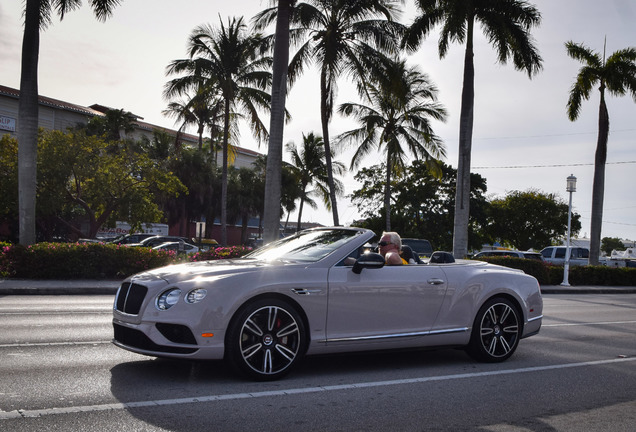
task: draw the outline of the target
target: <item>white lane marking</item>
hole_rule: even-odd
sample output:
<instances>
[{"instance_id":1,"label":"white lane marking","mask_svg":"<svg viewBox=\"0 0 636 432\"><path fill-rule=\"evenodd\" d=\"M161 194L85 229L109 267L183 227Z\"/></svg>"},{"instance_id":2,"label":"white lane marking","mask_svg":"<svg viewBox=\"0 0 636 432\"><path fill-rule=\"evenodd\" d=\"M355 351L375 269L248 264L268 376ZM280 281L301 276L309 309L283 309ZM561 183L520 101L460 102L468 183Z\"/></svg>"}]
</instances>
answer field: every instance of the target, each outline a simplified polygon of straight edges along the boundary
<instances>
[{"instance_id":1,"label":"white lane marking","mask_svg":"<svg viewBox=\"0 0 636 432\"><path fill-rule=\"evenodd\" d=\"M636 357L612 359L575 363L552 365L514 369L451 375L381 381L362 383L356 383L328 386L323 386L272 391L254 392L172 399L82 406L76 406L35 410L25 410L21 409L8 412L0 411L0 420L18 418L30 418L82 412L90 412L112 410L120 410L145 407L156 407L166 405L172 405L221 401L278 396L346 390L351 390L387 386L415 384L440 381L475 378L500 375L547 371L551 370L602 365L636 361Z\"/></svg>"},{"instance_id":2,"label":"white lane marking","mask_svg":"<svg viewBox=\"0 0 636 432\"><path fill-rule=\"evenodd\" d=\"M613 322L599 322L577 323L570 323L548 324L542 324L541 328L546 327L554 327L577 326L582 326L601 325L605 325L628 324L636 324L636 321L617 321Z\"/></svg>"}]
</instances>

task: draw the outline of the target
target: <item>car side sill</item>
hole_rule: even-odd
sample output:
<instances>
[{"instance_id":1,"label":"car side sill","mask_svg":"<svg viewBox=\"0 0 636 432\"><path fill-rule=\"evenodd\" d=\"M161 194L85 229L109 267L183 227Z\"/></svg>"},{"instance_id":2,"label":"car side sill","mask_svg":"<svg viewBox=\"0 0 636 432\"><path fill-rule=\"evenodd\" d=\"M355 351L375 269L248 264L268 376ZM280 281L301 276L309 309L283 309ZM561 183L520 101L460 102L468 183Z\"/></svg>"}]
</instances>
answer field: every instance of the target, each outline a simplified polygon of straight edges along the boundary
<instances>
[{"instance_id":1,"label":"car side sill","mask_svg":"<svg viewBox=\"0 0 636 432\"><path fill-rule=\"evenodd\" d=\"M363 341L368 340L372 340L393 339L398 338L413 337L433 335L455 333L465 332L469 330L468 326L467 327L459 328L451 329L416 332L402 333L386 335L375 335L354 337L342 338L337 338L327 339L321 342L331 343L342 342Z\"/></svg>"}]
</instances>

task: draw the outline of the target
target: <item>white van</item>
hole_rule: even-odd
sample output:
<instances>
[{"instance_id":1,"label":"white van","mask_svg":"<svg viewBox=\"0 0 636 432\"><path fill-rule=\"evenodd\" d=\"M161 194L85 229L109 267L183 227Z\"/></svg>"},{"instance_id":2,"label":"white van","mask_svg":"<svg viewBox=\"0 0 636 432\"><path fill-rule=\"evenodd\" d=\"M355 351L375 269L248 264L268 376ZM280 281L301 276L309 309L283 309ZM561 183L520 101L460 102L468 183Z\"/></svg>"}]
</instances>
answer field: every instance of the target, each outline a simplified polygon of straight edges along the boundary
<instances>
[{"instance_id":1,"label":"white van","mask_svg":"<svg viewBox=\"0 0 636 432\"><path fill-rule=\"evenodd\" d=\"M557 265L564 265L566 254L566 246L552 246L542 249L541 254L546 262ZM571 251L570 260L570 265L588 265L589 257L589 249L580 247L570 247Z\"/></svg>"}]
</instances>

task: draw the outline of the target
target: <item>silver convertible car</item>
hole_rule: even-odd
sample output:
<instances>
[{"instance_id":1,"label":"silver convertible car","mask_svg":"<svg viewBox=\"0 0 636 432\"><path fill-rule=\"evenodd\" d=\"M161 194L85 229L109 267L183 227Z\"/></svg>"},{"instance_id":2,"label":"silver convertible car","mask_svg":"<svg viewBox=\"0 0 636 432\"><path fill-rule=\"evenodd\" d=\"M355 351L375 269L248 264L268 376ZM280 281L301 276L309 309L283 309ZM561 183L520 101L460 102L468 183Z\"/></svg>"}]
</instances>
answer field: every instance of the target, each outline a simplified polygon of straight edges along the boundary
<instances>
[{"instance_id":1,"label":"silver convertible car","mask_svg":"<svg viewBox=\"0 0 636 432\"><path fill-rule=\"evenodd\" d=\"M386 267L382 256L368 251L368 242L376 235L370 230L354 228L322 228L308 230L268 245L240 259L191 263L169 266L134 275L123 282L114 301L114 344L136 353L152 356L191 359L225 359L236 370L256 380L277 379L289 372L306 355L360 351L428 347L463 347L477 361L502 362L512 355L521 339L538 333L541 327L543 303L537 280L519 271L482 262L445 259L443 263L435 263L435 253L428 263Z\"/></svg>"}]
</instances>

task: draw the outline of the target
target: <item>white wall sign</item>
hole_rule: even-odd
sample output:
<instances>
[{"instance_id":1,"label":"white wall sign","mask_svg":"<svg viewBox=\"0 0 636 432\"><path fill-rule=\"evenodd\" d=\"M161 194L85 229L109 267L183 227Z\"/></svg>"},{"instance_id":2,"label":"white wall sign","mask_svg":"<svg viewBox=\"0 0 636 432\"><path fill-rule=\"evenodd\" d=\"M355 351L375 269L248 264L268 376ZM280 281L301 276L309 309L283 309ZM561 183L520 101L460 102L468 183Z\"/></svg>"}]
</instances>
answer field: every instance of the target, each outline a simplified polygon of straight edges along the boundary
<instances>
[{"instance_id":1,"label":"white wall sign","mask_svg":"<svg viewBox=\"0 0 636 432\"><path fill-rule=\"evenodd\" d=\"M0 116L0 128L1 130L5 130L13 132L15 132L16 128L16 121L15 119L10 117Z\"/></svg>"}]
</instances>

